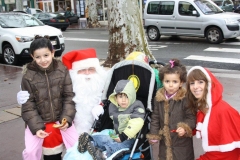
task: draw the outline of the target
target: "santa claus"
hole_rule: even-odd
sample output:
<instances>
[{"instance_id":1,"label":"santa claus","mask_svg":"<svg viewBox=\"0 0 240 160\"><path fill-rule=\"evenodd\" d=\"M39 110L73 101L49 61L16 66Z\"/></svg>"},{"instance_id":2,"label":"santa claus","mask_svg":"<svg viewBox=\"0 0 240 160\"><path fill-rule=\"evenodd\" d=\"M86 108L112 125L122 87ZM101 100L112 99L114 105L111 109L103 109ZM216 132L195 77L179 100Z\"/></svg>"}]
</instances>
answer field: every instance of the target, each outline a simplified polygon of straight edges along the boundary
<instances>
[{"instance_id":1,"label":"santa claus","mask_svg":"<svg viewBox=\"0 0 240 160\"><path fill-rule=\"evenodd\" d=\"M104 112L103 107L99 104L101 104L101 97L106 77L106 72L104 68L100 66L99 60L96 56L96 51L91 48L90 49L78 50L71 51L65 54L62 58L63 63L69 70L72 81L73 87L73 91L75 94L73 100L76 104L76 108L77 112L75 116L74 123L77 130L79 134L85 132L89 132L95 119L97 120L99 115Z\"/></svg>"}]
</instances>

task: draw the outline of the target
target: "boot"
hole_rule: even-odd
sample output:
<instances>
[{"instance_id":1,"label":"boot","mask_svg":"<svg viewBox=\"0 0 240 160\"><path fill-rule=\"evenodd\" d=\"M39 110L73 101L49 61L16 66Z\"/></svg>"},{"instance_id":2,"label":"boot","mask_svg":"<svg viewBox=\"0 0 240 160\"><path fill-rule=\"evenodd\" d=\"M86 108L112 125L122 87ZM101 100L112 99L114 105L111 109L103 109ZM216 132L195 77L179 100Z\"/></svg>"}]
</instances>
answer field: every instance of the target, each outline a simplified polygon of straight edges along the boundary
<instances>
[{"instance_id":1,"label":"boot","mask_svg":"<svg viewBox=\"0 0 240 160\"><path fill-rule=\"evenodd\" d=\"M83 133L79 136L78 143L78 148L77 148L80 153L83 153L87 151L87 144L89 141L89 137L88 133L85 132Z\"/></svg>"},{"instance_id":2,"label":"boot","mask_svg":"<svg viewBox=\"0 0 240 160\"><path fill-rule=\"evenodd\" d=\"M107 158L104 158L104 154L102 152L99 148L95 147L91 141L89 141L87 145L87 149L90 155L92 156L93 160L104 160Z\"/></svg>"}]
</instances>

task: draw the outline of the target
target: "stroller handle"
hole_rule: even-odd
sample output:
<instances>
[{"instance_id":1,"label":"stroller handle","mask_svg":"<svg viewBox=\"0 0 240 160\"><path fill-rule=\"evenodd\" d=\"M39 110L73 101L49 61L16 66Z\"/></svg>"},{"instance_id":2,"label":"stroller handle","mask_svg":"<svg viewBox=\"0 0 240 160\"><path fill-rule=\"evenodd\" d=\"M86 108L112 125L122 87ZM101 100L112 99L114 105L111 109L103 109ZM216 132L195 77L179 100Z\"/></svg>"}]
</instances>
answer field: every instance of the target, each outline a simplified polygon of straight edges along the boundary
<instances>
[{"instance_id":1,"label":"stroller handle","mask_svg":"<svg viewBox=\"0 0 240 160\"><path fill-rule=\"evenodd\" d=\"M156 64L158 64L163 66L167 65L163 62L162 62L154 60L155 61L149 61L149 65Z\"/></svg>"}]
</instances>

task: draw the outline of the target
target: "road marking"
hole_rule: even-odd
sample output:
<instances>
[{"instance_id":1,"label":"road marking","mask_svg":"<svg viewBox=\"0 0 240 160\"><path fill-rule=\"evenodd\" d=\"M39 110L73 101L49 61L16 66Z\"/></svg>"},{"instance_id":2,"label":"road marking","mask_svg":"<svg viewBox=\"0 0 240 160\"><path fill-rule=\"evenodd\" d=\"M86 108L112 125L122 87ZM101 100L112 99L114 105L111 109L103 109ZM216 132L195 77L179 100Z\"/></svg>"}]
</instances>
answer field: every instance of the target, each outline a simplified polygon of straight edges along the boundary
<instances>
[{"instance_id":1,"label":"road marking","mask_svg":"<svg viewBox=\"0 0 240 160\"><path fill-rule=\"evenodd\" d=\"M149 49L152 50L158 50L158 49L167 47L168 46L160 45L149 45Z\"/></svg>"},{"instance_id":2,"label":"road marking","mask_svg":"<svg viewBox=\"0 0 240 160\"><path fill-rule=\"evenodd\" d=\"M223 63L229 63L240 64L240 59L232 58L226 58L216 57L200 56L195 55L191 55L183 59L197 60L202 61L220 62Z\"/></svg>"},{"instance_id":3,"label":"road marking","mask_svg":"<svg viewBox=\"0 0 240 160\"><path fill-rule=\"evenodd\" d=\"M220 44L229 45L236 45L240 46L240 42L224 42Z\"/></svg>"},{"instance_id":4,"label":"road marking","mask_svg":"<svg viewBox=\"0 0 240 160\"><path fill-rule=\"evenodd\" d=\"M229 52L240 53L240 49L226 48L222 48L210 47L204 50L205 51L210 51L223 52Z\"/></svg>"},{"instance_id":5,"label":"road marking","mask_svg":"<svg viewBox=\"0 0 240 160\"><path fill-rule=\"evenodd\" d=\"M212 73L217 77L230 78L240 79L240 75L238 74L231 74L217 73Z\"/></svg>"},{"instance_id":6,"label":"road marking","mask_svg":"<svg viewBox=\"0 0 240 160\"><path fill-rule=\"evenodd\" d=\"M79 38L69 38L65 37L64 40L75 41L90 41L103 42L108 42L108 40L97 39L93 39Z\"/></svg>"},{"instance_id":7,"label":"road marking","mask_svg":"<svg viewBox=\"0 0 240 160\"><path fill-rule=\"evenodd\" d=\"M63 33L63 34L67 33L65 34L70 33L82 33L80 34L84 33L85 35L85 32L71 32L68 31Z\"/></svg>"}]
</instances>

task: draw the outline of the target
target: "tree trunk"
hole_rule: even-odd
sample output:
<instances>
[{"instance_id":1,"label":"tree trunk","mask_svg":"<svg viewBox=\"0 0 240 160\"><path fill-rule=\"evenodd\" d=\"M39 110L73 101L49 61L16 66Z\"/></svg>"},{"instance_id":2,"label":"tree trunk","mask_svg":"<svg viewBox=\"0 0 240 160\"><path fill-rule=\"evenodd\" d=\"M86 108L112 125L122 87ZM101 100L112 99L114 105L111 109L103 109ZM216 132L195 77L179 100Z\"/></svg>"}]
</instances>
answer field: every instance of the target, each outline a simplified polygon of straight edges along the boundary
<instances>
[{"instance_id":1,"label":"tree trunk","mask_svg":"<svg viewBox=\"0 0 240 160\"><path fill-rule=\"evenodd\" d=\"M88 22L88 26L89 28L93 28L100 27L101 26L99 22L98 21L98 16L97 9L96 0L87 0L85 1L87 8L88 6L88 18L89 18Z\"/></svg>"},{"instance_id":2,"label":"tree trunk","mask_svg":"<svg viewBox=\"0 0 240 160\"><path fill-rule=\"evenodd\" d=\"M126 58L131 52L136 51L143 52L151 58L155 59L151 53L149 49L148 44L142 22L142 18L140 16L140 10L138 0L108 0L108 14L109 40L108 57L103 65L107 67L112 67L116 63Z\"/></svg>"}]
</instances>

